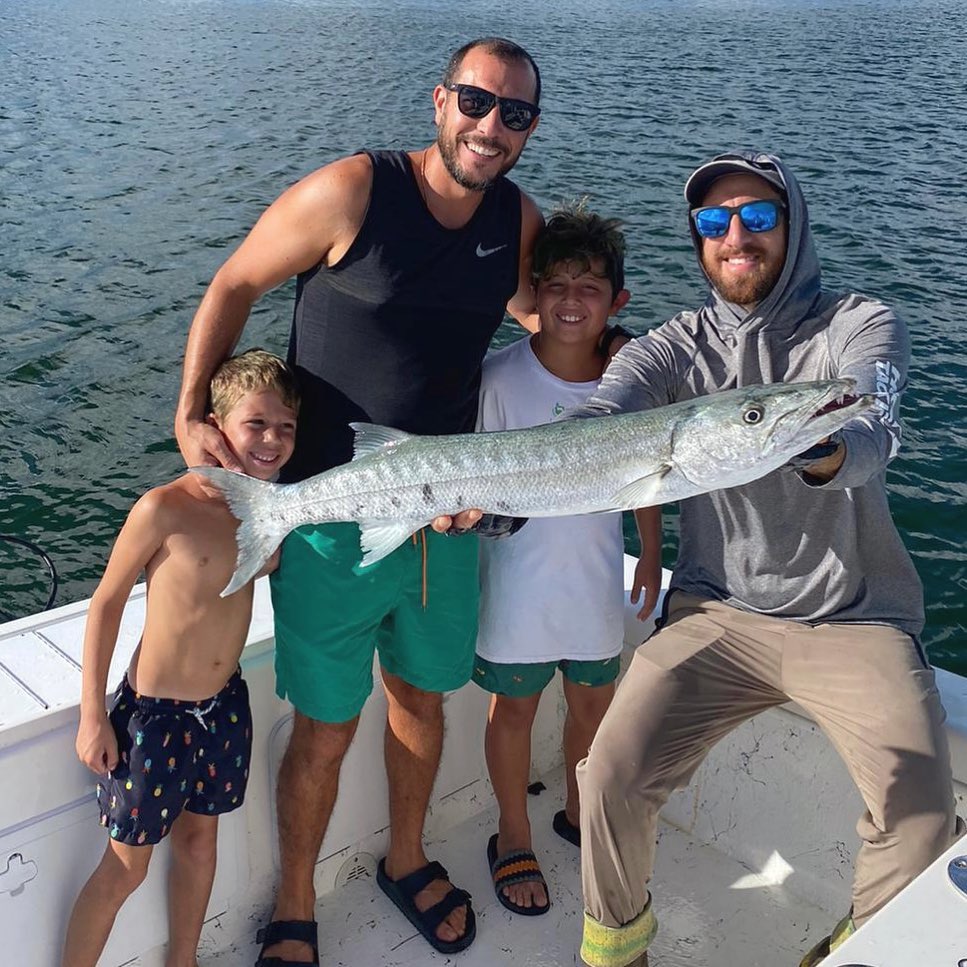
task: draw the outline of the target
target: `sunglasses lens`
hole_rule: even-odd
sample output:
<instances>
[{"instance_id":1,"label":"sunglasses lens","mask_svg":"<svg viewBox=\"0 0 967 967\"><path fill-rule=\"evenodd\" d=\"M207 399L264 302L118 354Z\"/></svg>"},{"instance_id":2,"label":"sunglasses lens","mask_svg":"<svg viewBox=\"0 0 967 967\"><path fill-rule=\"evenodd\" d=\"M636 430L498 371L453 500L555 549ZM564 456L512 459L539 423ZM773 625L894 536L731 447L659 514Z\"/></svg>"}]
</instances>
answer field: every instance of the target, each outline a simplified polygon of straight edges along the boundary
<instances>
[{"instance_id":1,"label":"sunglasses lens","mask_svg":"<svg viewBox=\"0 0 967 967\"><path fill-rule=\"evenodd\" d=\"M766 200L747 203L739 208L739 215L742 223L748 231L755 233L767 232L773 230L778 222L778 207L774 202Z\"/></svg>"},{"instance_id":2,"label":"sunglasses lens","mask_svg":"<svg viewBox=\"0 0 967 967\"><path fill-rule=\"evenodd\" d=\"M475 118L480 118L484 116L493 108L496 98L491 92L470 86L460 85L458 89L458 107L461 113L468 117Z\"/></svg>"},{"instance_id":3,"label":"sunglasses lens","mask_svg":"<svg viewBox=\"0 0 967 967\"><path fill-rule=\"evenodd\" d=\"M699 235L705 238L717 238L725 235L728 230L731 214L728 209L722 207L701 209L693 213L694 224Z\"/></svg>"},{"instance_id":4,"label":"sunglasses lens","mask_svg":"<svg viewBox=\"0 0 967 967\"><path fill-rule=\"evenodd\" d=\"M526 102L515 100L504 100L500 101L500 114L503 124L509 129L515 131L522 131L528 129L534 118L534 108Z\"/></svg>"},{"instance_id":5,"label":"sunglasses lens","mask_svg":"<svg viewBox=\"0 0 967 967\"><path fill-rule=\"evenodd\" d=\"M457 92L457 107L463 115L476 119L484 117L498 104L502 123L509 129L515 131L524 131L530 126L539 113L539 109L525 101L501 98L487 90L468 85L453 85L447 89Z\"/></svg>"},{"instance_id":6,"label":"sunglasses lens","mask_svg":"<svg viewBox=\"0 0 967 967\"><path fill-rule=\"evenodd\" d=\"M738 214L742 224L747 231L754 233L768 232L777 227L780 207L777 202L769 200L760 200L747 203L737 208L723 206L704 208L693 212L692 216L698 234L704 238L720 238L728 233L732 215Z\"/></svg>"}]
</instances>

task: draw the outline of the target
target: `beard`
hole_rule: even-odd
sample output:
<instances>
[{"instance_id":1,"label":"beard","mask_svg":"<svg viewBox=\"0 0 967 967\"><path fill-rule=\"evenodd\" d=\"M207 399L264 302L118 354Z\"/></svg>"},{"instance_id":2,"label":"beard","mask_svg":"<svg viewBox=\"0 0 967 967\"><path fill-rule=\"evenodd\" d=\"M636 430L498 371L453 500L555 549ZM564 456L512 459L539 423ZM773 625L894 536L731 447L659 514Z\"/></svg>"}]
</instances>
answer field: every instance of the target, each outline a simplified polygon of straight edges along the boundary
<instances>
[{"instance_id":1,"label":"beard","mask_svg":"<svg viewBox=\"0 0 967 967\"><path fill-rule=\"evenodd\" d=\"M473 177L461 167L458 158L458 136L451 136L445 125L438 128L437 145L444 165L448 173L459 186L468 190L483 192L490 188L496 180L512 168L516 161L516 157L506 160L497 173L490 177ZM503 146L497 142L490 139L477 138L474 142L482 146L503 151Z\"/></svg>"},{"instance_id":2,"label":"beard","mask_svg":"<svg viewBox=\"0 0 967 967\"><path fill-rule=\"evenodd\" d=\"M745 249L743 254L756 254L762 257L763 261L758 262L754 270L737 278L727 274L728 270L724 267L722 253L703 258L703 266L714 288L726 301L740 306L751 307L764 300L773 289L783 269L784 259L766 260L765 254L757 250ZM733 252L723 256L727 258L741 253Z\"/></svg>"}]
</instances>

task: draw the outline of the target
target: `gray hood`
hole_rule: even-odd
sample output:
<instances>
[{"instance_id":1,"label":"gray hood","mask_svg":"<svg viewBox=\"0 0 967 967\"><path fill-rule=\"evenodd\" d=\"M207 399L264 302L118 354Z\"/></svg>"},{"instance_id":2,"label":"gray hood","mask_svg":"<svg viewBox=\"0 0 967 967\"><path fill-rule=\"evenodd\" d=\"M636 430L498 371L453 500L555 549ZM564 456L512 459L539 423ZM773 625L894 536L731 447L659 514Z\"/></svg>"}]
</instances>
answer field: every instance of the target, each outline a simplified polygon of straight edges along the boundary
<instances>
[{"instance_id":1,"label":"gray hood","mask_svg":"<svg viewBox=\"0 0 967 967\"><path fill-rule=\"evenodd\" d=\"M709 185L714 178L726 174L730 169L736 172L745 170L758 175L780 188L786 196L788 225L786 259L781 275L770 294L750 312L735 304L727 301L712 287L705 305L699 313L702 322L723 329L741 327L748 332L766 325L775 330L793 330L805 316L816 314L821 284L820 267L810 228L806 203L796 178L778 156L755 151L733 151L718 156L695 171L689 179L685 189L686 199L691 201ZM689 228L699 264L707 278L701 259L701 244L692 222L688 217Z\"/></svg>"}]
</instances>

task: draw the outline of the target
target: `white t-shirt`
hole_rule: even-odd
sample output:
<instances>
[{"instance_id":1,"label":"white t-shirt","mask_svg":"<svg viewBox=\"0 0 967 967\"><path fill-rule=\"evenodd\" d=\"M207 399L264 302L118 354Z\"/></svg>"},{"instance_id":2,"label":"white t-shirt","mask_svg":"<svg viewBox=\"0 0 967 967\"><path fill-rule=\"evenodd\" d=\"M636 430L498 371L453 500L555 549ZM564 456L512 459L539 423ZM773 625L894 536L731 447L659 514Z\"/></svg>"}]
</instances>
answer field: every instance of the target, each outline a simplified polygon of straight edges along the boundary
<instances>
[{"instance_id":1,"label":"white t-shirt","mask_svg":"<svg viewBox=\"0 0 967 967\"><path fill-rule=\"evenodd\" d=\"M498 539L480 539L480 571L481 589L477 654L495 663L537 663L567 659L600 661L620 654L623 640L623 545L621 513L611 513L549 518L531 518L517 534ZM534 353L528 336L488 356L484 361L477 430L513 429L552 422L566 410L583 403L598 386L599 380L576 383L562 380L544 368Z\"/></svg>"}]
</instances>

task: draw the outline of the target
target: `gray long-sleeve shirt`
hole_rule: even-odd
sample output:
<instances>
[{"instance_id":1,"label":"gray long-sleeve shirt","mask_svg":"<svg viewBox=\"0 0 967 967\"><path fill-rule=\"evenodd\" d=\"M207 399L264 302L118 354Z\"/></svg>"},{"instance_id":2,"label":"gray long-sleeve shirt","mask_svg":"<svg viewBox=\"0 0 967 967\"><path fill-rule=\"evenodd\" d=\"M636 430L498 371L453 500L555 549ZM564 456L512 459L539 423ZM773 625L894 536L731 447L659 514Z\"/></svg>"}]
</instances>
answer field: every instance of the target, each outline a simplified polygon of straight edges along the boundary
<instances>
[{"instance_id":1,"label":"gray long-sleeve shirt","mask_svg":"<svg viewBox=\"0 0 967 967\"><path fill-rule=\"evenodd\" d=\"M923 629L922 585L891 518L885 485L885 470L900 444L899 400L907 379L909 340L905 325L884 304L861 295L823 293L804 202L796 181L779 159L772 158L786 185L789 205L789 238L785 268L770 295L749 313L723 300L714 289L700 311L681 313L657 329L625 346L613 359L598 390L578 415L593 415L651 408L738 386L850 376L856 380L858 392L876 394L877 407L845 426L846 460L831 482L811 487L796 473L778 471L747 485L681 501L679 556L671 587L720 600L748 611L816 623L827 621L889 624L915 636Z\"/></svg>"}]
</instances>

